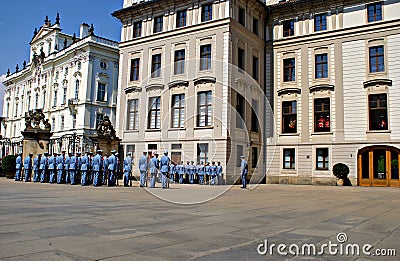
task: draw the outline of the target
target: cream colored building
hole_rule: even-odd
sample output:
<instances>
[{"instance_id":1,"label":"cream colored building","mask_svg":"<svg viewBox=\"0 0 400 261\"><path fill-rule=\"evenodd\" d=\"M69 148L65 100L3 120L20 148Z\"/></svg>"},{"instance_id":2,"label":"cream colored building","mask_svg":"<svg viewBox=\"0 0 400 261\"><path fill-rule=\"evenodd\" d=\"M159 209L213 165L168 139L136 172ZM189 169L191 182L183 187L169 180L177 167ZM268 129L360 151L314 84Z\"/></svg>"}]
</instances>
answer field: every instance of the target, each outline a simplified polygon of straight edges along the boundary
<instances>
[{"instance_id":1,"label":"cream colored building","mask_svg":"<svg viewBox=\"0 0 400 261\"><path fill-rule=\"evenodd\" d=\"M254 0L248 1L174 1L170 0L139 1L125 0L122 9L112 14L122 22L122 30L120 48L120 66L116 129L118 135L122 140L125 151L133 151L136 158L144 151L158 150L161 154L167 149L173 161L221 162L224 168L225 179L232 184L239 176L239 156L246 155L254 179L263 176L263 141L262 137L264 101L264 69L266 7L262 2Z\"/></svg>"},{"instance_id":2,"label":"cream colored building","mask_svg":"<svg viewBox=\"0 0 400 261\"><path fill-rule=\"evenodd\" d=\"M332 173L333 165L340 162L350 166L350 178L353 185L372 186L399 186L398 162L400 153L400 91L398 87L400 83L400 1L297 1L271 1L269 23L266 30L272 33L269 41L273 47L274 89L273 105L275 114L275 129L273 138L268 139L268 160L270 164L267 174L267 183L322 184L335 184L335 178Z\"/></svg>"},{"instance_id":3,"label":"cream colored building","mask_svg":"<svg viewBox=\"0 0 400 261\"><path fill-rule=\"evenodd\" d=\"M97 125L106 114L115 124L115 116L117 97L119 56L118 43L95 35L94 28L86 24L81 24L79 35L70 35L63 32L60 26L60 20L58 14L54 24L47 17L44 24L35 33L30 43L30 56L28 62L24 62L19 68L8 74L4 82L5 92L3 114L5 118L2 124L2 136L15 141L22 139L21 131L25 130L25 113L30 110L41 109L52 126L53 138L60 137L75 132L79 135L93 135Z\"/></svg>"}]
</instances>

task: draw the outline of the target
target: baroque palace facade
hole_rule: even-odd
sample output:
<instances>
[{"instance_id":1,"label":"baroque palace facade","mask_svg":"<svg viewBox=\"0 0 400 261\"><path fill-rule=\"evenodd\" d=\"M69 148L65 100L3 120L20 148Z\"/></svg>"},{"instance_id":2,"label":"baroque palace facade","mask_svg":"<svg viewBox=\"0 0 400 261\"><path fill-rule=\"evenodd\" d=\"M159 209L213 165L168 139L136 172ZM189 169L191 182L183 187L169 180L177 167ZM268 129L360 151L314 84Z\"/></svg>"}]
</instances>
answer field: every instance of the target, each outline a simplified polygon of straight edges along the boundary
<instances>
[{"instance_id":1,"label":"baroque palace facade","mask_svg":"<svg viewBox=\"0 0 400 261\"><path fill-rule=\"evenodd\" d=\"M323 184L336 183L332 171L333 165L340 162L347 164L350 169L349 177L353 185L370 186L399 186L398 164L400 152L400 88L400 65L399 61L400 41L400 2L391 0L379 1L328 1L298 0L296 1L281 1L270 6L269 23L268 29L272 37L271 43L273 51L272 65L274 78L273 104L275 116L275 129L273 138L268 140L269 153L268 160L270 164L267 174L267 183Z\"/></svg>"},{"instance_id":2,"label":"baroque palace facade","mask_svg":"<svg viewBox=\"0 0 400 261\"><path fill-rule=\"evenodd\" d=\"M122 22L122 30L120 48L120 67L116 131L127 151L133 151L137 158L144 151L158 150L161 154L167 149L174 162L184 161L205 162L222 162L227 183L233 183L240 175L240 155L248 156L253 180L263 177L263 143L262 139L264 102L264 76L265 36L264 31L267 12L266 5L257 0L245 1L183 1L169 0L139 1L125 0L122 9L112 14Z\"/></svg>"},{"instance_id":3,"label":"baroque palace facade","mask_svg":"<svg viewBox=\"0 0 400 261\"><path fill-rule=\"evenodd\" d=\"M47 17L39 30L35 29L34 36L30 43L30 60L17 67L14 73L8 71L5 83L5 93L3 111L4 119L1 132L3 136L14 141L22 139L21 131L25 130L25 113L31 110L42 109L52 128L53 138L61 137L66 134L90 135L94 134L97 125L106 114L114 123L116 111L119 63L118 43L95 35L93 25L81 24L80 29L80 36L69 35L62 32L58 13L56 20L53 25Z\"/></svg>"}]
</instances>

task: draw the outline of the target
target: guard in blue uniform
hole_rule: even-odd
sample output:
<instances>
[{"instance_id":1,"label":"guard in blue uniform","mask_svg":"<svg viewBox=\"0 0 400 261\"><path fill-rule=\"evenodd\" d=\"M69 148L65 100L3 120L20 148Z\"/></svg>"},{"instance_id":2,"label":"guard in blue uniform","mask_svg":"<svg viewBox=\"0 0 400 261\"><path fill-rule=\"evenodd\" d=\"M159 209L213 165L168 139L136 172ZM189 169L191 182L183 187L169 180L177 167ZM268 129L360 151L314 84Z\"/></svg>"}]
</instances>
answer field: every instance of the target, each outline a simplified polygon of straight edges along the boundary
<instances>
[{"instance_id":1,"label":"guard in blue uniform","mask_svg":"<svg viewBox=\"0 0 400 261\"><path fill-rule=\"evenodd\" d=\"M77 167L78 157L74 155L72 155L70 156L69 165L69 171L70 183L71 185L75 185L76 183L76 177Z\"/></svg>"},{"instance_id":2,"label":"guard in blue uniform","mask_svg":"<svg viewBox=\"0 0 400 261\"><path fill-rule=\"evenodd\" d=\"M169 168L169 171L170 181L174 182L175 181L175 177L176 167L174 163L174 162L171 161Z\"/></svg>"},{"instance_id":3,"label":"guard in blue uniform","mask_svg":"<svg viewBox=\"0 0 400 261\"><path fill-rule=\"evenodd\" d=\"M195 170L194 161L191 161L191 164L189 166L189 183L192 184L194 183L194 178Z\"/></svg>"},{"instance_id":4,"label":"guard in blue uniform","mask_svg":"<svg viewBox=\"0 0 400 261\"><path fill-rule=\"evenodd\" d=\"M69 166L70 162L70 158L72 155L72 153L68 153L66 156L64 153L64 172L63 170L64 175L62 176L66 177L64 179L65 183L70 183Z\"/></svg>"},{"instance_id":5,"label":"guard in blue uniform","mask_svg":"<svg viewBox=\"0 0 400 261\"><path fill-rule=\"evenodd\" d=\"M247 161L246 161L244 156L240 156L241 160L241 165L240 170L242 182L242 187L240 188L246 188L246 180L248 172L248 165Z\"/></svg>"},{"instance_id":6,"label":"guard in blue uniform","mask_svg":"<svg viewBox=\"0 0 400 261\"><path fill-rule=\"evenodd\" d=\"M88 183L88 172L90 163L89 160L89 152L86 152L84 156L82 156L81 161L81 184L82 186L86 186Z\"/></svg>"},{"instance_id":7,"label":"guard in blue uniform","mask_svg":"<svg viewBox=\"0 0 400 261\"><path fill-rule=\"evenodd\" d=\"M160 169L162 181L162 188L164 189L168 188L167 180L167 176L169 172L170 159L169 159L168 155L168 151L165 151L163 156L161 157L160 162Z\"/></svg>"},{"instance_id":8,"label":"guard in blue uniform","mask_svg":"<svg viewBox=\"0 0 400 261\"><path fill-rule=\"evenodd\" d=\"M62 154L58 154L58 157L56 158L57 172L57 184L61 184L63 183L63 179L64 163L65 151L63 151Z\"/></svg>"},{"instance_id":9,"label":"guard in blue uniform","mask_svg":"<svg viewBox=\"0 0 400 261\"><path fill-rule=\"evenodd\" d=\"M202 162L201 160L200 165L197 166L197 174L199 178L199 184L203 185L204 183L204 169L203 160Z\"/></svg>"},{"instance_id":10,"label":"guard in blue uniform","mask_svg":"<svg viewBox=\"0 0 400 261\"><path fill-rule=\"evenodd\" d=\"M212 165L210 167L210 171L211 185L215 185L216 178L217 172L217 165L216 167L215 162L212 162Z\"/></svg>"},{"instance_id":11,"label":"guard in blue uniform","mask_svg":"<svg viewBox=\"0 0 400 261\"><path fill-rule=\"evenodd\" d=\"M186 165L185 166L185 178L186 182L188 182L190 178L190 161L187 161Z\"/></svg>"},{"instance_id":12,"label":"guard in blue uniform","mask_svg":"<svg viewBox=\"0 0 400 261\"><path fill-rule=\"evenodd\" d=\"M106 153L102 159L103 164L102 167L102 172L101 170L102 176L101 176L102 178L102 184L105 185L106 185L108 176L108 154Z\"/></svg>"},{"instance_id":13,"label":"guard in blue uniform","mask_svg":"<svg viewBox=\"0 0 400 261\"><path fill-rule=\"evenodd\" d=\"M140 174L140 187L144 187L147 179L148 167L149 167L148 164L147 152L143 152L143 154L139 159L138 166Z\"/></svg>"},{"instance_id":14,"label":"guard in blue uniform","mask_svg":"<svg viewBox=\"0 0 400 261\"><path fill-rule=\"evenodd\" d=\"M39 168L40 174L40 182L43 183L47 182L48 178L47 176L48 160L48 154L49 153L45 152L43 157L41 157L40 162Z\"/></svg>"},{"instance_id":15,"label":"guard in blue uniform","mask_svg":"<svg viewBox=\"0 0 400 261\"><path fill-rule=\"evenodd\" d=\"M77 152L76 155L76 168L75 168L76 170L74 179L74 183L76 184L80 184L81 180L81 152Z\"/></svg>"},{"instance_id":16,"label":"guard in blue uniform","mask_svg":"<svg viewBox=\"0 0 400 261\"><path fill-rule=\"evenodd\" d=\"M33 181L36 182L34 183L39 182L39 175L40 171L39 170L40 164L40 160L42 156L43 155L39 153L33 160Z\"/></svg>"},{"instance_id":17,"label":"guard in blue uniform","mask_svg":"<svg viewBox=\"0 0 400 261\"><path fill-rule=\"evenodd\" d=\"M33 153L29 153L29 155L25 158L24 163L25 180L25 182L27 182L31 181L32 165L32 161Z\"/></svg>"},{"instance_id":18,"label":"guard in blue uniform","mask_svg":"<svg viewBox=\"0 0 400 261\"><path fill-rule=\"evenodd\" d=\"M124 179L124 187L129 186L130 177L132 169L132 156L131 158L132 153L130 152L128 152L126 157L125 158L123 163Z\"/></svg>"},{"instance_id":19,"label":"guard in blue uniform","mask_svg":"<svg viewBox=\"0 0 400 261\"><path fill-rule=\"evenodd\" d=\"M118 181L120 177L120 163L119 154L117 151L115 154L116 161L115 172L115 178L116 186L118 186Z\"/></svg>"},{"instance_id":20,"label":"guard in blue uniform","mask_svg":"<svg viewBox=\"0 0 400 261\"><path fill-rule=\"evenodd\" d=\"M207 162L205 167L204 168L205 175L206 179L205 178L206 182L206 183L210 181L210 166L209 162Z\"/></svg>"},{"instance_id":21,"label":"guard in blue uniform","mask_svg":"<svg viewBox=\"0 0 400 261\"><path fill-rule=\"evenodd\" d=\"M115 173L117 165L117 160L115 156L116 150L112 150L114 151L111 151L111 157L110 155L107 159L108 178L108 186L115 186Z\"/></svg>"},{"instance_id":22,"label":"guard in blue uniform","mask_svg":"<svg viewBox=\"0 0 400 261\"><path fill-rule=\"evenodd\" d=\"M16 159L16 172L15 181L21 181L22 179L21 175L22 165L22 153L19 153Z\"/></svg>"},{"instance_id":23,"label":"guard in blue uniform","mask_svg":"<svg viewBox=\"0 0 400 261\"><path fill-rule=\"evenodd\" d=\"M154 188L155 186L156 181L159 168L159 162L156 152L150 160L149 162L150 176L151 174L150 188Z\"/></svg>"},{"instance_id":24,"label":"guard in blue uniform","mask_svg":"<svg viewBox=\"0 0 400 261\"><path fill-rule=\"evenodd\" d=\"M49 183L55 183L56 181L56 172L57 166L56 162L58 153L53 153L53 155L49 158L48 163L48 167L50 175L49 176Z\"/></svg>"},{"instance_id":25,"label":"guard in blue uniform","mask_svg":"<svg viewBox=\"0 0 400 261\"><path fill-rule=\"evenodd\" d=\"M98 150L96 155L94 157L92 162L93 178L93 186L101 186L102 184L101 176L102 162L102 150Z\"/></svg>"},{"instance_id":26,"label":"guard in blue uniform","mask_svg":"<svg viewBox=\"0 0 400 261\"><path fill-rule=\"evenodd\" d=\"M217 171L218 185L221 185L222 183L222 177L223 169L221 165L221 162L216 163L218 164L217 167Z\"/></svg>"},{"instance_id":27,"label":"guard in blue uniform","mask_svg":"<svg viewBox=\"0 0 400 261\"><path fill-rule=\"evenodd\" d=\"M176 167L176 170L179 176L179 184L183 184L184 177L185 173L185 168L183 164L183 161L181 161L181 163L180 161Z\"/></svg>"}]
</instances>

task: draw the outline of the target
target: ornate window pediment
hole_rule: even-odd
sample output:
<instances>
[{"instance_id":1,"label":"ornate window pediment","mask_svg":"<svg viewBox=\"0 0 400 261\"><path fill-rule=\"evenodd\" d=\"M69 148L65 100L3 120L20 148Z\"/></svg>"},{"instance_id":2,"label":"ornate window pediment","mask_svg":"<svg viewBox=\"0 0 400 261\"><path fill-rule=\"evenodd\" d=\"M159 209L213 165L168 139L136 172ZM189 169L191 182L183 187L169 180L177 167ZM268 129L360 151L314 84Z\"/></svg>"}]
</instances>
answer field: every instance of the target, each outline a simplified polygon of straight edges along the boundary
<instances>
[{"instance_id":1,"label":"ornate window pediment","mask_svg":"<svg viewBox=\"0 0 400 261\"><path fill-rule=\"evenodd\" d=\"M363 83L364 87L365 88L373 86L379 86L381 85L392 86L392 80L386 79L372 79L374 80L370 80Z\"/></svg>"},{"instance_id":2,"label":"ornate window pediment","mask_svg":"<svg viewBox=\"0 0 400 261\"><path fill-rule=\"evenodd\" d=\"M324 84L318 84L320 85L315 85L310 87L309 89L310 93L316 92L319 91L329 90L330 91L334 91L334 85Z\"/></svg>"},{"instance_id":3,"label":"ornate window pediment","mask_svg":"<svg viewBox=\"0 0 400 261\"><path fill-rule=\"evenodd\" d=\"M196 85L204 83L214 83L216 82L216 78L214 77L209 76L205 76L203 77L199 77L195 79L194 80L194 84Z\"/></svg>"},{"instance_id":4,"label":"ornate window pediment","mask_svg":"<svg viewBox=\"0 0 400 261\"><path fill-rule=\"evenodd\" d=\"M188 81L182 80L179 80L175 81L168 83L168 86L170 89L176 87L185 86L183 87L188 87L189 83Z\"/></svg>"},{"instance_id":5,"label":"ornate window pediment","mask_svg":"<svg viewBox=\"0 0 400 261\"><path fill-rule=\"evenodd\" d=\"M164 89L164 85L162 84L152 84L148 85L145 87L146 91L157 89Z\"/></svg>"},{"instance_id":6,"label":"ornate window pediment","mask_svg":"<svg viewBox=\"0 0 400 261\"><path fill-rule=\"evenodd\" d=\"M291 93L301 94L301 89L299 88L283 88L285 89L281 89L277 91L278 96L281 96L285 94L293 94Z\"/></svg>"},{"instance_id":7,"label":"ornate window pediment","mask_svg":"<svg viewBox=\"0 0 400 261\"><path fill-rule=\"evenodd\" d=\"M124 90L126 94L136 92L141 92L142 90L142 88L137 86L129 86L124 89Z\"/></svg>"}]
</instances>

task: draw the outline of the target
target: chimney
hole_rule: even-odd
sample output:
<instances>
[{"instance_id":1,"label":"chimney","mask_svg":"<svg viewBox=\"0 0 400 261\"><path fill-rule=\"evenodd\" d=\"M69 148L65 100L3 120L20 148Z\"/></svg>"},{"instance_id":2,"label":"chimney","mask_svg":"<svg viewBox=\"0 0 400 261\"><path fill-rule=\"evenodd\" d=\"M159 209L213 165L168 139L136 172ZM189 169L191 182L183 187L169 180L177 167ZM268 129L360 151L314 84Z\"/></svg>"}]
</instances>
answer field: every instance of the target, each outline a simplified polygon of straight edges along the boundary
<instances>
[{"instance_id":1,"label":"chimney","mask_svg":"<svg viewBox=\"0 0 400 261\"><path fill-rule=\"evenodd\" d=\"M90 26L88 24L84 23L83 22L80 26L80 39L82 39L88 36L89 36L89 30Z\"/></svg>"}]
</instances>

